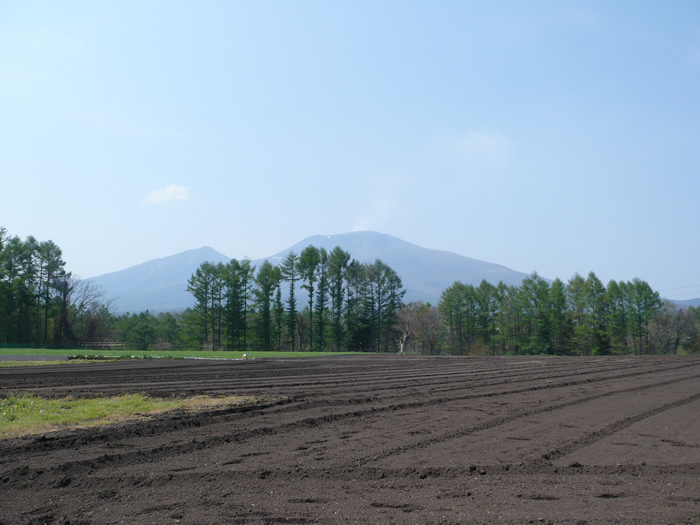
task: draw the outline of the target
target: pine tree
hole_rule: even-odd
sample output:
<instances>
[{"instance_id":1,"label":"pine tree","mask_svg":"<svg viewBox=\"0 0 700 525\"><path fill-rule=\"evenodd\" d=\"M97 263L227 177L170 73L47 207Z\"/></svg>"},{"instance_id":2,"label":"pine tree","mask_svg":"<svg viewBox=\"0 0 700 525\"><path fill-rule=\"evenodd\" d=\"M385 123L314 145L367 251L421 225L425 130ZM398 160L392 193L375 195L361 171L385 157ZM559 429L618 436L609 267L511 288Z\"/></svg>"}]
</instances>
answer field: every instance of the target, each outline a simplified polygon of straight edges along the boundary
<instances>
[{"instance_id":1,"label":"pine tree","mask_svg":"<svg viewBox=\"0 0 700 525\"><path fill-rule=\"evenodd\" d=\"M653 291L645 281L635 278L632 282L627 284L629 293L628 310L628 320L635 350L640 355L647 353L648 349L649 324L654 315L661 309L662 305L658 292Z\"/></svg>"},{"instance_id":2,"label":"pine tree","mask_svg":"<svg viewBox=\"0 0 700 525\"><path fill-rule=\"evenodd\" d=\"M550 309L549 314L550 318L549 322L551 329L551 343L552 353L556 355L564 355L570 353L570 324L567 315L567 307L566 288L563 282L557 277L550 286L549 299Z\"/></svg>"},{"instance_id":3,"label":"pine tree","mask_svg":"<svg viewBox=\"0 0 700 525\"><path fill-rule=\"evenodd\" d=\"M346 274L351 256L337 245L330 253L328 257L328 274L329 290L331 305L331 322L333 334L333 340L336 351L340 351L343 346L344 336L343 315L345 302L344 297L345 290L343 285L346 281Z\"/></svg>"},{"instance_id":4,"label":"pine tree","mask_svg":"<svg viewBox=\"0 0 700 525\"><path fill-rule=\"evenodd\" d=\"M281 271L276 272L277 281L275 287L273 307L274 324L276 344L276 347L279 352L283 347L282 345L284 330L284 306L282 298L281 285L282 280Z\"/></svg>"},{"instance_id":5,"label":"pine tree","mask_svg":"<svg viewBox=\"0 0 700 525\"><path fill-rule=\"evenodd\" d=\"M585 281L577 272L568 282L566 289L567 296L569 317L572 328L571 345L572 350L575 355L590 355L587 343L587 315L585 291Z\"/></svg>"},{"instance_id":6,"label":"pine tree","mask_svg":"<svg viewBox=\"0 0 700 525\"><path fill-rule=\"evenodd\" d=\"M525 351L529 354L538 354L549 353L550 349L549 302L549 284L534 271L531 276L523 280L519 295L526 332L523 342Z\"/></svg>"},{"instance_id":7,"label":"pine tree","mask_svg":"<svg viewBox=\"0 0 700 525\"><path fill-rule=\"evenodd\" d=\"M260 314L260 330L263 350L269 351L272 350L272 310L273 296L279 280L279 268L274 266L266 259L262 264L255 279L256 287L253 292L258 310Z\"/></svg>"},{"instance_id":8,"label":"pine tree","mask_svg":"<svg viewBox=\"0 0 700 525\"><path fill-rule=\"evenodd\" d=\"M200 265L188 281L187 291L193 295L195 302L193 309L194 315L192 321L198 332L200 337L200 342L204 348L214 348L216 321L218 315L217 308L217 289L219 285L217 282L218 278L216 266L211 263L205 262Z\"/></svg>"},{"instance_id":9,"label":"pine tree","mask_svg":"<svg viewBox=\"0 0 700 525\"><path fill-rule=\"evenodd\" d=\"M296 283L299 279L298 268L299 257L294 251L290 251L288 255L283 262L281 266L281 271L283 279L289 283L289 294L287 300L287 335L292 353L296 350L297 322L297 307L295 295L295 287Z\"/></svg>"},{"instance_id":10,"label":"pine tree","mask_svg":"<svg viewBox=\"0 0 700 525\"><path fill-rule=\"evenodd\" d=\"M586 323L587 341L587 346L591 354L596 355L605 355L610 353L610 344L605 325L607 314L606 290L602 283L593 272L590 272L584 284L584 290L587 315Z\"/></svg>"},{"instance_id":11,"label":"pine tree","mask_svg":"<svg viewBox=\"0 0 700 525\"><path fill-rule=\"evenodd\" d=\"M497 288L483 279L478 288L475 289L475 297L478 308L477 318L476 322L477 328L477 335L484 347L489 348L491 355L495 355L496 335L496 326L495 321L498 314Z\"/></svg>"},{"instance_id":12,"label":"pine tree","mask_svg":"<svg viewBox=\"0 0 700 525\"><path fill-rule=\"evenodd\" d=\"M627 342L628 338L628 299L627 286L625 282L618 283L612 279L608 284L605 296L607 314L605 324L608 339L610 343L612 353L626 353L628 346Z\"/></svg>"},{"instance_id":13,"label":"pine tree","mask_svg":"<svg viewBox=\"0 0 700 525\"><path fill-rule=\"evenodd\" d=\"M467 321L468 317L467 308L467 286L460 282L456 281L442 293L438 306L438 310L444 323L447 323L448 341L448 347L451 354L462 355L466 354L468 349L467 328Z\"/></svg>"},{"instance_id":14,"label":"pine tree","mask_svg":"<svg viewBox=\"0 0 700 525\"><path fill-rule=\"evenodd\" d=\"M315 285L318 278L318 267L320 263L320 253L318 248L311 245L302 250L298 260L297 267L300 279L304 281L302 288L308 291L309 343L309 350L314 350L313 340L314 328L313 324ZM300 341L300 346L303 347L303 341Z\"/></svg>"},{"instance_id":15,"label":"pine tree","mask_svg":"<svg viewBox=\"0 0 700 525\"><path fill-rule=\"evenodd\" d=\"M316 345L318 350L322 352L326 350L327 336L326 332L328 313L329 290L328 281L328 252L323 248L319 248L319 254L318 277L318 286L316 290L315 317L316 315Z\"/></svg>"}]
</instances>

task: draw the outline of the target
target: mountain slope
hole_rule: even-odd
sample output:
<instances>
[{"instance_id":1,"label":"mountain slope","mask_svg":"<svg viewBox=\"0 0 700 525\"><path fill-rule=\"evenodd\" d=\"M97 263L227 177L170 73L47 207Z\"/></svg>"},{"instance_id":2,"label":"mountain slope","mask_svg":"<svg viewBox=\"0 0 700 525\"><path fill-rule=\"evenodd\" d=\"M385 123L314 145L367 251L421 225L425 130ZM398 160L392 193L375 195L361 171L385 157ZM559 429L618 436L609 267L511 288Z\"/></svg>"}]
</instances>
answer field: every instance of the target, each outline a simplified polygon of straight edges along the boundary
<instances>
[{"instance_id":1,"label":"mountain slope","mask_svg":"<svg viewBox=\"0 0 700 525\"><path fill-rule=\"evenodd\" d=\"M102 275L91 279L105 291L105 299L113 299L116 311L120 313L130 312L137 313L147 310L153 313L182 310L192 305L192 295L186 291L188 279L203 262L228 262L230 258L209 247L204 247L153 260L119 271Z\"/></svg>"},{"instance_id":2,"label":"mountain slope","mask_svg":"<svg viewBox=\"0 0 700 525\"><path fill-rule=\"evenodd\" d=\"M690 307L699 308L700 306L700 298L694 298L696 299L680 300L668 300L673 303L680 308L686 309Z\"/></svg>"},{"instance_id":3,"label":"mountain slope","mask_svg":"<svg viewBox=\"0 0 700 525\"><path fill-rule=\"evenodd\" d=\"M307 238L281 252L269 257L252 261L257 268L266 259L277 265L293 250L298 254L310 244L331 251L335 246L339 246L360 262L372 262L379 259L393 268L401 278L406 291L405 302L421 300L437 304L442 292L456 281L477 285L484 279L494 284L500 281L510 285L519 285L527 275L499 265L465 257L454 253L423 248L386 234L366 231L332 235L318 235ZM136 313L147 310L153 312L182 310L192 305L192 297L186 290L188 279L202 262L228 262L229 258L208 246L148 262L116 272L91 279L103 288L106 298L114 298L115 311Z\"/></svg>"},{"instance_id":4,"label":"mountain slope","mask_svg":"<svg viewBox=\"0 0 700 525\"><path fill-rule=\"evenodd\" d=\"M519 285L528 274L517 272L503 266L466 257L450 252L423 248L386 234L368 231L334 235L318 235L310 237L279 253L267 258L272 264L279 264L292 249L298 254L309 245L325 248L329 253L335 246L339 246L361 262L370 262L380 259L394 269L401 278L406 291L405 302L421 300L437 304L442 292L456 281L477 285L483 280L496 284L501 281L509 285ZM263 259L255 262L259 264Z\"/></svg>"}]
</instances>

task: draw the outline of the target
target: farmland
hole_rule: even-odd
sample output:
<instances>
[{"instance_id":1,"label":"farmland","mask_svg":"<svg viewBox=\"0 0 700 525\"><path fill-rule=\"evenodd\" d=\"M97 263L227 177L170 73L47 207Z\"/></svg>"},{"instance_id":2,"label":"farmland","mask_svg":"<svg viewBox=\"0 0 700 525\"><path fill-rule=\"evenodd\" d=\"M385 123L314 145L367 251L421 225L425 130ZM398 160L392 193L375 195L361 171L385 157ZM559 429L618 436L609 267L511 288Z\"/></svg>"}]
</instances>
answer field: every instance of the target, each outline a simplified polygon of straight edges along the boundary
<instances>
[{"instance_id":1,"label":"farmland","mask_svg":"<svg viewBox=\"0 0 700 525\"><path fill-rule=\"evenodd\" d=\"M181 410L115 425L0 441L0 523L308 523L614 522L695 523L700 517L700 356L546 358L426 357L371 355L235 361L137 360L0 369L0 396L28 393L46 397L73 397L143 393L156 397L253 395L259 403L193 412Z\"/></svg>"}]
</instances>

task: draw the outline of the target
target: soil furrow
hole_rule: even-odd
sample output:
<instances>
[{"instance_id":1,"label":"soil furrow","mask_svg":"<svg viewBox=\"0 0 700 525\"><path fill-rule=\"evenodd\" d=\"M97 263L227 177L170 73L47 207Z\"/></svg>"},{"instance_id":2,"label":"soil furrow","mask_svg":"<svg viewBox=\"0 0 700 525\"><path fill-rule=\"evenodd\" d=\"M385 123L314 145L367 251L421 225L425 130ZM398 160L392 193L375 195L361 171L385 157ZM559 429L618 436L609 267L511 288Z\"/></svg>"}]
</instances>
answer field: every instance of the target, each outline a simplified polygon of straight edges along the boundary
<instances>
[{"instance_id":1,"label":"soil furrow","mask_svg":"<svg viewBox=\"0 0 700 525\"><path fill-rule=\"evenodd\" d=\"M269 359L232 363L217 361L129 361L0 371L0 395L28 390L49 395L142 392L152 395L221 394L257 394L264 400L286 399L257 406L189 413L180 411L146 420L39 437L0 441L0 524L7 523L446 523L578 523L691 523L700 516L697 481L700 470L700 356L669 356L561 358L455 358L376 355L299 359Z\"/></svg>"}]
</instances>

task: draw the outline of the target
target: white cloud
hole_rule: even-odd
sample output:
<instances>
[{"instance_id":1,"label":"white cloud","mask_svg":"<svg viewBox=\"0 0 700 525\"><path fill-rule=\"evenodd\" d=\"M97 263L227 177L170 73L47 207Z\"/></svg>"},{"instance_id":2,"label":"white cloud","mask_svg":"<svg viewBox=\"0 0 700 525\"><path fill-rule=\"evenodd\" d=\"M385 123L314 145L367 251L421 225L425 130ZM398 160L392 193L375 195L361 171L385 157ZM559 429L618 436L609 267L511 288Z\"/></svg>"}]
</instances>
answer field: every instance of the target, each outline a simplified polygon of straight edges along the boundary
<instances>
[{"instance_id":1,"label":"white cloud","mask_svg":"<svg viewBox=\"0 0 700 525\"><path fill-rule=\"evenodd\" d=\"M160 204L180 200L187 200L190 195L190 189L191 188L177 185L171 185L166 188L153 190L142 201L147 204Z\"/></svg>"},{"instance_id":2,"label":"white cloud","mask_svg":"<svg viewBox=\"0 0 700 525\"><path fill-rule=\"evenodd\" d=\"M396 215L399 211L399 207L395 200L391 198L376 198L371 202L368 210L361 214L356 218L355 223L352 227L352 231L380 230L392 216Z\"/></svg>"}]
</instances>

